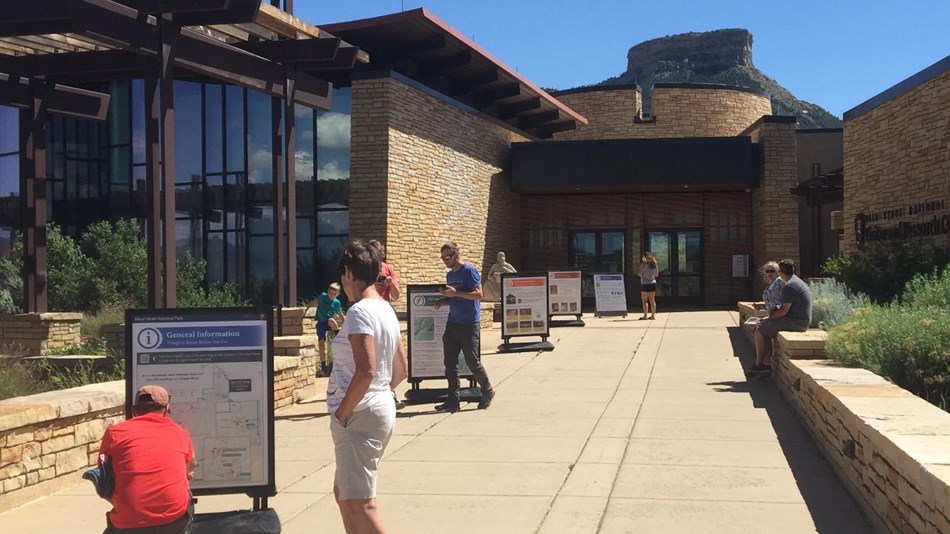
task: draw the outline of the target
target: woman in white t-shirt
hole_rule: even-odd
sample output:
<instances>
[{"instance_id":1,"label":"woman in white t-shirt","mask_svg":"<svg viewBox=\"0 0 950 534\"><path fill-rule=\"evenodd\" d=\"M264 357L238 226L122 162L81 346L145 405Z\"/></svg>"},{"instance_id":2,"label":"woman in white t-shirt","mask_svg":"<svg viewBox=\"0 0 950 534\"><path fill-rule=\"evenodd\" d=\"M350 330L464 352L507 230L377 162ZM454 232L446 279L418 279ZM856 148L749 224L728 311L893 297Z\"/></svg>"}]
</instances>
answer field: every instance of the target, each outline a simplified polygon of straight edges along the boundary
<instances>
[{"instance_id":1,"label":"woman in white t-shirt","mask_svg":"<svg viewBox=\"0 0 950 534\"><path fill-rule=\"evenodd\" d=\"M375 284L380 270L380 257L376 249L361 241L350 241L341 254L337 267L345 293L353 304L349 309L343 327L332 342L333 366L327 390L327 404L331 417L331 432L335 447L336 467L334 490L346 532L382 532L384 528L376 506L376 481L381 458L392 434L395 421L395 407L391 389L407 377L407 364L400 338L400 327L393 308L378 293Z\"/></svg>"}]
</instances>

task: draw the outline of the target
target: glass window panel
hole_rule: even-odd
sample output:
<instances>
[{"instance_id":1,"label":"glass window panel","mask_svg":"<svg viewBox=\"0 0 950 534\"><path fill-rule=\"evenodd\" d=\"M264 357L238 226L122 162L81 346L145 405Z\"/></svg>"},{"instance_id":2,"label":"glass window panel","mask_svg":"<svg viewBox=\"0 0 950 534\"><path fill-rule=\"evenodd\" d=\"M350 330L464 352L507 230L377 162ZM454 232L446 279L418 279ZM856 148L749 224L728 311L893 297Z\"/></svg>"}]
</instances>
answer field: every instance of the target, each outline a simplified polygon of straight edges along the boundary
<instances>
[{"instance_id":1,"label":"glass window panel","mask_svg":"<svg viewBox=\"0 0 950 534\"><path fill-rule=\"evenodd\" d=\"M337 209L348 208L349 204L349 184L348 180L335 180L331 181L321 180L317 182L317 209Z\"/></svg>"},{"instance_id":2,"label":"glass window panel","mask_svg":"<svg viewBox=\"0 0 950 534\"><path fill-rule=\"evenodd\" d=\"M204 112L205 172L210 173L222 172L223 143L222 134L223 121L222 114L222 86L217 84L204 84Z\"/></svg>"},{"instance_id":3,"label":"glass window panel","mask_svg":"<svg viewBox=\"0 0 950 534\"><path fill-rule=\"evenodd\" d=\"M4 106L0 106L0 154L19 151L19 111L15 108Z\"/></svg>"},{"instance_id":4,"label":"glass window panel","mask_svg":"<svg viewBox=\"0 0 950 534\"><path fill-rule=\"evenodd\" d=\"M306 218L298 217L296 220L296 242L298 248L312 248L314 245L312 227L314 218Z\"/></svg>"},{"instance_id":5,"label":"glass window panel","mask_svg":"<svg viewBox=\"0 0 950 534\"><path fill-rule=\"evenodd\" d=\"M330 111L317 113L316 135L317 139L316 174L318 181L327 183L318 185L317 197L318 208L341 207L348 206L348 182L350 174L351 106L351 92L349 87L334 89Z\"/></svg>"},{"instance_id":6,"label":"glass window panel","mask_svg":"<svg viewBox=\"0 0 950 534\"><path fill-rule=\"evenodd\" d=\"M19 193L19 158L18 154L11 155L0 157L0 197L7 197Z\"/></svg>"},{"instance_id":7,"label":"glass window panel","mask_svg":"<svg viewBox=\"0 0 950 534\"><path fill-rule=\"evenodd\" d=\"M652 231L647 233L647 249L651 251L657 262L660 273L669 273L670 269L671 235L667 232L654 232Z\"/></svg>"},{"instance_id":8,"label":"glass window panel","mask_svg":"<svg viewBox=\"0 0 950 534\"><path fill-rule=\"evenodd\" d=\"M601 237L601 256L599 260L600 269L606 272L615 273L622 273L624 270L624 236L623 232L604 232Z\"/></svg>"},{"instance_id":9,"label":"glass window panel","mask_svg":"<svg viewBox=\"0 0 950 534\"><path fill-rule=\"evenodd\" d=\"M132 80L132 87L131 98L132 104L131 113L132 135L132 158L134 164L145 164L145 138L144 123L145 119L144 86L144 81L140 79Z\"/></svg>"},{"instance_id":10,"label":"glass window panel","mask_svg":"<svg viewBox=\"0 0 950 534\"><path fill-rule=\"evenodd\" d=\"M317 231L318 235L340 234L348 234L349 220L349 212L345 210L340 211L326 211L317 213Z\"/></svg>"},{"instance_id":11,"label":"glass window panel","mask_svg":"<svg viewBox=\"0 0 950 534\"><path fill-rule=\"evenodd\" d=\"M702 264L700 240L700 231L682 231L678 233L678 269L680 273L684 273L697 274L701 272Z\"/></svg>"},{"instance_id":12,"label":"glass window panel","mask_svg":"<svg viewBox=\"0 0 950 534\"><path fill-rule=\"evenodd\" d=\"M325 288L330 282L339 281L339 277L336 271L336 266L340 255L347 241L347 237L322 237L317 242L317 257L315 283L317 288Z\"/></svg>"},{"instance_id":13,"label":"glass window panel","mask_svg":"<svg viewBox=\"0 0 950 534\"><path fill-rule=\"evenodd\" d=\"M224 272L225 260L224 234L221 232L209 232L207 235L207 252L205 256L207 263L207 277L209 284L215 284L225 282Z\"/></svg>"},{"instance_id":14,"label":"glass window panel","mask_svg":"<svg viewBox=\"0 0 950 534\"><path fill-rule=\"evenodd\" d=\"M219 175L217 176L206 176L206 201L208 210L207 215L210 230L222 230L224 221L225 197L224 199L225 192L223 184L223 177Z\"/></svg>"},{"instance_id":15,"label":"glass window panel","mask_svg":"<svg viewBox=\"0 0 950 534\"><path fill-rule=\"evenodd\" d=\"M130 140L130 130L131 126L130 119L130 85L128 81L114 81L109 84L109 92L110 96L109 113L106 120L109 133L109 143L113 145L128 144Z\"/></svg>"},{"instance_id":16,"label":"glass window panel","mask_svg":"<svg viewBox=\"0 0 950 534\"><path fill-rule=\"evenodd\" d=\"M203 193L201 184L180 184L175 186L176 194L176 217L202 217L203 213Z\"/></svg>"},{"instance_id":17,"label":"glass window panel","mask_svg":"<svg viewBox=\"0 0 950 534\"><path fill-rule=\"evenodd\" d=\"M269 206L252 206L249 211L247 224L250 232L253 234L273 234L273 209Z\"/></svg>"},{"instance_id":18,"label":"glass window panel","mask_svg":"<svg viewBox=\"0 0 950 534\"><path fill-rule=\"evenodd\" d=\"M250 183L257 184L268 184L273 182L273 176L271 158L272 141L271 136L271 101L270 97L261 93L248 90L247 95L247 117L248 127L247 132L248 144L248 178Z\"/></svg>"},{"instance_id":19,"label":"glass window panel","mask_svg":"<svg viewBox=\"0 0 950 534\"><path fill-rule=\"evenodd\" d=\"M700 278L697 276L681 276L677 278L677 293L679 297L701 297L700 284Z\"/></svg>"},{"instance_id":20,"label":"glass window panel","mask_svg":"<svg viewBox=\"0 0 950 534\"><path fill-rule=\"evenodd\" d=\"M174 86L175 114L175 182L187 182L200 181L202 172L201 165L201 153L202 145L200 120L201 116L201 83L176 81Z\"/></svg>"},{"instance_id":21,"label":"glass window panel","mask_svg":"<svg viewBox=\"0 0 950 534\"><path fill-rule=\"evenodd\" d=\"M226 232L227 256L227 281L235 285L242 291L245 284L245 260L246 256L244 236L244 232Z\"/></svg>"},{"instance_id":22,"label":"glass window panel","mask_svg":"<svg viewBox=\"0 0 950 534\"><path fill-rule=\"evenodd\" d=\"M15 240L14 236L15 234L12 225L8 226L0 226L0 258L9 258L11 254L12 248Z\"/></svg>"},{"instance_id":23,"label":"glass window panel","mask_svg":"<svg viewBox=\"0 0 950 534\"><path fill-rule=\"evenodd\" d=\"M130 174L131 170L131 153L128 145L116 147L109 149L109 158L110 174L109 181L115 190L119 186L123 189L127 189L131 178Z\"/></svg>"},{"instance_id":24,"label":"glass window panel","mask_svg":"<svg viewBox=\"0 0 950 534\"><path fill-rule=\"evenodd\" d=\"M298 299L304 301L308 301L318 295L321 291L317 291L317 286L316 255L315 249L308 249L304 250L298 249L297 254L297 273Z\"/></svg>"},{"instance_id":25,"label":"glass window panel","mask_svg":"<svg viewBox=\"0 0 950 534\"><path fill-rule=\"evenodd\" d=\"M225 87L226 96L227 128L226 132L227 170L230 172L245 171L244 160L245 156L244 113L244 91L242 87L229 85Z\"/></svg>"},{"instance_id":26,"label":"glass window panel","mask_svg":"<svg viewBox=\"0 0 950 534\"><path fill-rule=\"evenodd\" d=\"M176 221L176 253L179 260L189 254L193 258L202 258L202 237L203 231L201 219L180 219Z\"/></svg>"}]
</instances>

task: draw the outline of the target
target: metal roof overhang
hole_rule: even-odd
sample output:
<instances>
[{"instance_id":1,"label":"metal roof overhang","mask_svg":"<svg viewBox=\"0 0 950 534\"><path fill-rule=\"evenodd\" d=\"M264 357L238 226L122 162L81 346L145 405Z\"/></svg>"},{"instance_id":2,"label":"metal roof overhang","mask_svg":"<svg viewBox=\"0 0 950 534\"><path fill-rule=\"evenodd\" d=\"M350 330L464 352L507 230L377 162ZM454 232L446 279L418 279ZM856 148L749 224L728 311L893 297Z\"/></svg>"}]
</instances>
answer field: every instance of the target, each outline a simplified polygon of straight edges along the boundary
<instances>
[{"instance_id":1,"label":"metal roof overhang","mask_svg":"<svg viewBox=\"0 0 950 534\"><path fill-rule=\"evenodd\" d=\"M173 64L190 73L191 77L208 78L245 87L281 98L288 81L293 83L292 100L317 109L328 109L332 85L314 75L324 70L349 69L359 62L369 61L366 53L260 0L33 0L13 4L0 19L0 71L16 76L37 77L50 81L77 83L143 77L145 72L145 58L156 58L161 28L159 18L166 17L170 30L162 35L163 42L173 48Z\"/></svg>"},{"instance_id":2,"label":"metal roof overhang","mask_svg":"<svg viewBox=\"0 0 950 534\"><path fill-rule=\"evenodd\" d=\"M510 159L511 188L515 191L525 193L560 194L567 193L744 191L755 186L761 159L758 146L748 137L722 137L718 138L679 138L584 141L555 141L512 144Z\"/></svg>"},{"instance_id":3,"label":"metal roof overhang","mask_svg":"<svg viewBox=\"0 0 950 534\"><path fill-rule=\"evenodd\" d=\"M578 123L587 124L586 119L497 59L424 8L396 14L321 26L325 30L367 51L373 59L371 63L355 70L380 70L391 69L475 109L506 122L513 127L540 138L549 138L556 132L574 129Z\"/></svg>"}]
</instances>

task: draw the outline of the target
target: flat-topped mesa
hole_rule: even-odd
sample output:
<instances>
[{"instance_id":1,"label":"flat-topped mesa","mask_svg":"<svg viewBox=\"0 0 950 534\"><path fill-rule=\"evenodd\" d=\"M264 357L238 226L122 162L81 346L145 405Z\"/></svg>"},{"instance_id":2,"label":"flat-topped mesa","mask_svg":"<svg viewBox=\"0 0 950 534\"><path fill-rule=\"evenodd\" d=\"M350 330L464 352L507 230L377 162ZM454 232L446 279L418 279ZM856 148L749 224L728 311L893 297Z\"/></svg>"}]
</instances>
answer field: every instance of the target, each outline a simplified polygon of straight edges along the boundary
<instances>
[{"instance_id":1,"label":"flat-topped mesa","mask_svg":"<svg viewBox=\"0 0 950 534\"><path fill-rule=\"evenodd\" d=\"M630 48L627 55L628 61L627 74L633 74L639 79L652 77L656 73L681 71L685 70L702 75L707 74L712 75L736 66L752 66L752 36L746 29L724 29L707 32L693 32L668 36L647 41Z\"/></svg>"}]
</instances>

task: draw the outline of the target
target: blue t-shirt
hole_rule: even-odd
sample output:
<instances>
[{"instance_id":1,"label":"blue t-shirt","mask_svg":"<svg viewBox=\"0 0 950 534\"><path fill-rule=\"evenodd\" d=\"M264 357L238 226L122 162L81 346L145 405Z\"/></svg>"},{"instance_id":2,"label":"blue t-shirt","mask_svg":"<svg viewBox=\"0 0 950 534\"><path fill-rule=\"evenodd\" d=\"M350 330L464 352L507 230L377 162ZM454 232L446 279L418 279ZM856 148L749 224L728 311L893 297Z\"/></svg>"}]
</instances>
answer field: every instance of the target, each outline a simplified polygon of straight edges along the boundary
<instances>
[{"instance_id":1,"label":"blue t-shirt","mask_svg":"<svg viewBox=\"0 0 950 534\"><path fill-rule=\"evenodd\" d=\"M336 298L331 299L326 291L318 295L317 304L317 308L315 318L318 323L324 323L328 322L329 318L342 313L342 307L340 301Z\"/></svg>"},{"instance_id":2,"label":"blue t-shirt","mask_svg":"<svg viewBox=\"0 0 950 534\"><path fill-rule=\"evenodd\" d=\"M452 322L470 324L480 322L480 301L467 299L459 297L449 299L450 309L448 320ZM447 284L461 292L470 292L480 285L480 277L478 272L472 265L465 263L457 271L449 270L446 276Z\"/></svg>"}]
</instances>

